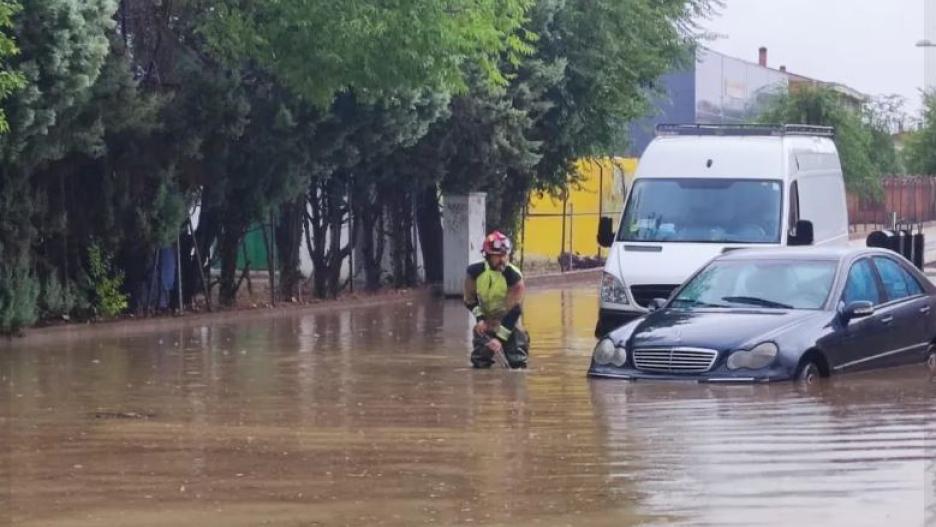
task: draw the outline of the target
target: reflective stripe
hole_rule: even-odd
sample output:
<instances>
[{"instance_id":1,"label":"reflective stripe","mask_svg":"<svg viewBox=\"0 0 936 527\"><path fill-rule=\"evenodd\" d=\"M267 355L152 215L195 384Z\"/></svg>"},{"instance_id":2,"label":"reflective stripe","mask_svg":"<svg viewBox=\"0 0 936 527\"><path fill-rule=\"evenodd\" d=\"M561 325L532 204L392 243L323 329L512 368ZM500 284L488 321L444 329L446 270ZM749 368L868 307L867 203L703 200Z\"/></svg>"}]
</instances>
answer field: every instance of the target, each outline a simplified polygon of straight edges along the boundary
<instances>
[{"instance_id":1,"label":"reflective stripe","mask_svg":"<svg viewBox=\"0 0 936 527\"><path fill-rule=\"evenodd\" d=\"M472 313L476 318L480 318L483 317L483 311L479 304L478 306L476 306L472 309Z\"/></svg>"},{"instance_id":2,"label":"reflective stripe","mask_svg":"<svg viewBox=\"0 0 936 527\"><path fill-rule=\"evenodd\" d=\"M507 341L512 335L512 331L508 329L504 326L500 325L496 332L496 336L503 341Z\"/></svg>"}]
</instances>

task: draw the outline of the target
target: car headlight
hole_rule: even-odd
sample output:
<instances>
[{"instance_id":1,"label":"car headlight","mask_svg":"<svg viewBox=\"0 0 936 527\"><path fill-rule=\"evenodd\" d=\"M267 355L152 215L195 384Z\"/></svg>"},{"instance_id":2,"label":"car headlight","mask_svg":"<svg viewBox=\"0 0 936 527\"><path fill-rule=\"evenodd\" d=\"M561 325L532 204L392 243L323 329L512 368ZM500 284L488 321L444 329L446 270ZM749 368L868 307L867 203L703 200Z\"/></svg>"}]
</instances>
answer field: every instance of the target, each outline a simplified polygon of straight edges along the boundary
<instances>
[{"instance_id":1,"label":"car headlight","mask_svg":"<svg viewBox=\"0 0 936 527\"><path fill-rule=\"evenodd\" d=\"M611 274L605 272L602 276L601 290L600 294L602 302L618 304L629 304L627 292L625 285L618 278Z\"/></svg>"},{"instance_id":2,"label":"car headlight","mask_svg":"<svg viewBox=\"0 0 936 527\"><path fill-rule=\"evenodd\" d=\"M626 364L627 356L626 349L622 346L618 346L610 339L605 338L598 342L593 353L593 361L598 365L605 365L612 364L618 367L622 367Z\"/></svg>"},{"instance_id":3,"label":"car headlight","mask_svg":"<svg viewBox=\"0 0 936 527\"><path fill-rule=\"evenodd\" d=\"M769 366L776 359L779 349L777 345L771 342L767 342L758 345L749 350L739 350L732 353L729 357L727 362L727 366L729 370L746 369L755 370Z\"/></svg>"}]
</instances>

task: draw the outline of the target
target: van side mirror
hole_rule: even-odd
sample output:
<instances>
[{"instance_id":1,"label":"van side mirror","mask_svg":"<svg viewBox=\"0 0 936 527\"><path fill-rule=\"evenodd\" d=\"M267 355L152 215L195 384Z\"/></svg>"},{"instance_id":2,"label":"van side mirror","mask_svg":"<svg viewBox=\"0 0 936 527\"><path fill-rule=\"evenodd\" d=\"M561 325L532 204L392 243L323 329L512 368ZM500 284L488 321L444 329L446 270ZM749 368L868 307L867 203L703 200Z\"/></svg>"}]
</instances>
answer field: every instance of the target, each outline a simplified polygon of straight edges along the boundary
<instances>
[{"instance_id":1,"label":"van side mirror","mask_svg":"<svg viewBox=\"0 0 936 527\"><path fill-rule=\"evenodd\" d=\"M787 245L792 246L805 246L812 245L814 241L814 230L812 222L808 220L798 220L795 227L795 232L788 235L788 241Z\"/></svg>"},{"instance_id":2,"label":"van side mirror","mask_svg":"<svg viewBox=\"0 0 936 527\"><path fill-rule=\"evenodd\" d=\"M648 308L651 312L656 311L664 307L667 303L667 299L661 298L654 298L649 302Z\"/></svg>"},{"instance_id":3,"label":"van side mirror","mask_svg":"<svg viewBox=\"0 0 936 527\"><path fill-rule=\"evenodd\" d=\"M844 322L846 324L852 320L863 318L873 315L875 311L873 304L869 301L856 301L850 303L842 309L841 316Z\"/></svg>"},{"instance_id":4,"label":"van side mirror","mask_svg":"<svg viewBox=\"0 0 936 527\"><path fill-rule=\"evenodd\" d=\"M609 217L601 217L599 220L599 225L597 239L598 242L601 247L610 248L614 242L613 220Z\"/></svg>"}]
</instances>

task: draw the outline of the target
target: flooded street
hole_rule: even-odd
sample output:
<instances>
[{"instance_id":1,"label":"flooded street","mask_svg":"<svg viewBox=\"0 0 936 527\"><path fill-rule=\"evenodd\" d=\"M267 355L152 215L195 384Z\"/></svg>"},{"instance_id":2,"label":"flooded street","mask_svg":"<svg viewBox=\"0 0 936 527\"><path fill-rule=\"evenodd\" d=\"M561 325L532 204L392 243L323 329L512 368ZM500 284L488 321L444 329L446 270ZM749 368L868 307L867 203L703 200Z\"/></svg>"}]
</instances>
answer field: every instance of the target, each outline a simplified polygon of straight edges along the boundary
<instances>
[{"instance_id":1,"label":"flooded street","mask_svg":"<svg viewBox=\"0 0 936 527\"><path fill-rule=\"evenodd\" d=\"M528 372L467 369L471 317L459 301L406 301L373 307L285 313L279 317L233 317L222 323L187 322L182 329L38 344L23 342L0 345L0 525L110 526L201 525L209 526L420 525L792 525L903 526L936 525L936 385L923 366L842 377L808 392L786 383L768 386L719 386L598 381L585 378L591 352L597 300L595 286L529 290L524 321L533 339Z\"/></svg>"}]
</instances>

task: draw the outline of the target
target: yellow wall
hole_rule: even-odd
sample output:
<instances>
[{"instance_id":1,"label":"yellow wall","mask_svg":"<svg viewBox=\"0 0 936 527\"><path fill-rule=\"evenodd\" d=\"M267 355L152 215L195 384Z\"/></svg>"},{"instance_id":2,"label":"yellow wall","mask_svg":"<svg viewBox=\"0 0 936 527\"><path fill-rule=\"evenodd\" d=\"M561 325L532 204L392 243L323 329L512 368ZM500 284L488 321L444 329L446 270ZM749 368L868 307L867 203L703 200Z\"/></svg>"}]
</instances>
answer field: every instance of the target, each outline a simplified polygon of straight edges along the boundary
<instances>
[{"instance_id":1,"label":"yellow wall","mask_svg":"<svg viewBox=\"0 0 936 527\"><path fill-rule=\"evenodd\" d=\"M623 206L625 184L630 187L638 161L633 158L580 159L575 165L581 180L577 184L569 186L566 204L565 237L563 249L563 200L546 196L539 198L535 196L531 199L521 238L521 242L525 267L558 267L558 258L561 252L571 251L582 256L604 256L605 252L596 242L599 214L612 217L617 222Z\"/></svg>"}]
</instances>

